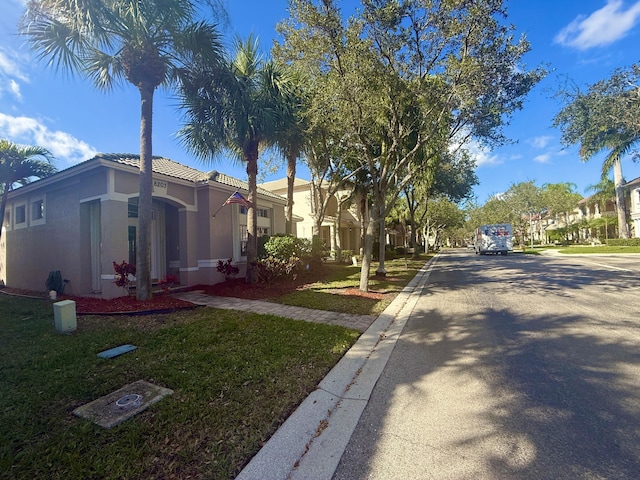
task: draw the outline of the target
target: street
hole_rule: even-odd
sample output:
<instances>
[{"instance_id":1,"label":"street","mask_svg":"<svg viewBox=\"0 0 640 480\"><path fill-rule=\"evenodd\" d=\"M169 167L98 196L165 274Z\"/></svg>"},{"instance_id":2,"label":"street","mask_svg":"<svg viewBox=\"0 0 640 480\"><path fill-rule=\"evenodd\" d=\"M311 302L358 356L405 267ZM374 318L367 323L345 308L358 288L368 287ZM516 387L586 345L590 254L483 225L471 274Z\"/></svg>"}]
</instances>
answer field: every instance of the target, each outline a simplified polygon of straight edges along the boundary
<instances>
[{"instance_id":1,"label":"street","mask_svg":"<svg viewBox=\"0 0 640 480\"><path fill-rule=\"evenodd\" d=\"M518 254L506 256L476 256L471 249L444 250L433 263L430 276L364 411L334 476L334 480L375 479L640 479L640 256L538 256Z\"/></svg>"}]
</instances>

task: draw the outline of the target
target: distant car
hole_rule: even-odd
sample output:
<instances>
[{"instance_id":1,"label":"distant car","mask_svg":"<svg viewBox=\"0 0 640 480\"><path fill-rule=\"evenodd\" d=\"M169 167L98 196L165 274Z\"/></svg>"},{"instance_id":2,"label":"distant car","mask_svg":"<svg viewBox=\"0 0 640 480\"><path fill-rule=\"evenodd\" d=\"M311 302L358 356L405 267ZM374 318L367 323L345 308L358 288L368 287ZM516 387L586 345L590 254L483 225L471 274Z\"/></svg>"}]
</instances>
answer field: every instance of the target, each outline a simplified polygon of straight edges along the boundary
<instances>
[{"instance_id":1,"label":"distant car","mask_svg":"<svg viewBox=\"0 0 640 480\"><path fill-rule=\"evenodd\" d=\"M473 249L475 248L473 243L468 243L467 245L467 249Z\"/></svg>"}]
</instances>

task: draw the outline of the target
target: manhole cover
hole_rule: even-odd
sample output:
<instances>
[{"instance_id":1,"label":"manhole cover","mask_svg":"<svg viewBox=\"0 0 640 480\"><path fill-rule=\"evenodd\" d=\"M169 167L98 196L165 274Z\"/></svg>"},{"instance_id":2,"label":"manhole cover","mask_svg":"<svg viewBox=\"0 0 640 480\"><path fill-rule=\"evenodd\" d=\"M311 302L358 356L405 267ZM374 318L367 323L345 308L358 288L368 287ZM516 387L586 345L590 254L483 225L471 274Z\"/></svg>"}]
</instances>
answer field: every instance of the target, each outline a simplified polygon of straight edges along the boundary
<instances>
[{"instance_id":1,"label":"manhole cover","mask_svg":"<svg viewBox=\"0 0 640 480\"><path fill-rule=\"evenodd\" d=\"M128 394L118 399L115 403L117 407L124 408L132 408L141 405L142 396L138 394Z\"/></svg>"}]
</instances>

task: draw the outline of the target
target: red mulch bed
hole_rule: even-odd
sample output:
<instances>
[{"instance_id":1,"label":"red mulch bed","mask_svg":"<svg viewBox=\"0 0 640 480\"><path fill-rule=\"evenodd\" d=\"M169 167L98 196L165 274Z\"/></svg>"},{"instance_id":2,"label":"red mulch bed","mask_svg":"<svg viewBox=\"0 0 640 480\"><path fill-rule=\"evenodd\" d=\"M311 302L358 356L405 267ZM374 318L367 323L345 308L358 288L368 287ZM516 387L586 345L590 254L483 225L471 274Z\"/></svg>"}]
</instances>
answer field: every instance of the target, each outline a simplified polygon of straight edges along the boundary
<instances>
[{"instance_id":1,"label":"red mulch bed","mask_svg":"<svg viewBox=\"0 0 640 480\"><path fill-rule=\"evenodd\" d=\"M67 295L62 295L58 297L57 301L68 299L76 302L76 313L80 315L87 314L122 314L159 313L191 308L196 308L193 304L176 298L166 293L155 293L152 299L147 301L139 301L133 296L125 296L107 300L99 298ZM319 280L321 276L302 276L296 278L279 281L272 284L247 284L244 278L238 278L211 285L199 285L188 288L191 290L200 290L209 295L240 298L251 300L261 300L279 297L299 289L303 289L307 286ZM365 293L356 288L349 288L336 290L332 293L376 299L384 299L385 293L372 291ZM4 287L0 292L7 294L29 296L46 299L48 295L42 292L36 292Z\"/></svg>"},{"instance_id":2,"label":"red mulch bed","mask_svg":"<svg viewBox=\"0 0 640 480\"><path fill-rule=\"evenodd\" d=\"M134 296L124 296L108 300L99 298L67 295L62 295L58 297L56 301L67 300L72 300L76 302L76 312L78 315L89 314L115 314L124 313L129 314L152 313L158 313L167 312L184 309L195 308L194 304L175 298L170 295L163 292L154 294L153 299L146 301L138 301ZM33 297L37 298L48 299L48 295L44 293L6 287L0 290L3 294Z\"/></svg>"}]
</instances>

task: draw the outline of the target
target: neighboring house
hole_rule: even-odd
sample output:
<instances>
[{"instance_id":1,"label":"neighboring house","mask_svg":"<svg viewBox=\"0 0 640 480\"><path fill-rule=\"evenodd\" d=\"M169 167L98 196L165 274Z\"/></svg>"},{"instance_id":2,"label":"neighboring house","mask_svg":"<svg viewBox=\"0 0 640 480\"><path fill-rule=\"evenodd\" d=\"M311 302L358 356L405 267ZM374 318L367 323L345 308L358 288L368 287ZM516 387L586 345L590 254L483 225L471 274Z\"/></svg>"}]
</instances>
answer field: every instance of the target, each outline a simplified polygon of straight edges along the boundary
<instances>
[{"instance_id":1,"label":"neighboring house","mask_svg":"<svg viewBox=\"0 0 640 480\"><path fill-rule=\"evenodd\" d=\"M347 208L343 207L340 216L340 225L338 225L338 201L334 195L330 200L318 235L333 252L337 249L334 239L334 232L339 235L342 250L353 250L356 254L360 251L361 224L355 203ZM313 183L296 177L294 181L293 207L294 223L293 234L300 238L312 239L315 222L314 217L315 207L312 193ZM261 187L280 196L287 197L287 178L279 180L263 183ZM336 194L341 198L347 198L349 191L340 191Z\"/></svg>"},{"instance_id":2,"label":"neighboring house","mask_svg":"<svg viewBox=\"0 0 640 480\"><path fill-rule=\"evenodd\" d=\"M0 278L8 286L39 291L45 291L45 282L50 271L60 270L64 278L69 280L65 292L80 295L95 294L107 299L123 295L124 291L115 285L113 261L135 263L136 251L137 206L139 187L139 155L100 154L95 157L56 174L16 189L9 194L0 248ZM157 282L167 275L177 275L181 285L212 284L222 281L224 277L216 270L218 260L232 259L241 269L240 276L244 275L246 261L247 217L245 208L238 204L224 204L236 190L247 198L247 183L214 171L206 173L162 157L153 157L152 279ZM258 235L285 232L284 207L287 199L260 188L257 201L258 215Z\"/></svg>"},{"instance_id":3,"label":"neighboring house","mask_svg":"<svg viewBox=\"0 0 640 480\"><path fill-rule=\"evenodd\" d=\"M625 189L629 191L629 211L631 220L633 225L632 234L635 238L640 238L640 176L624 185Z\"/></svg>"}]
</instances>

